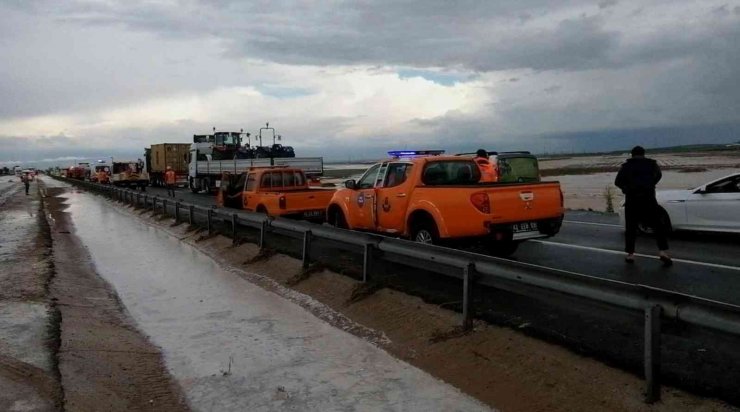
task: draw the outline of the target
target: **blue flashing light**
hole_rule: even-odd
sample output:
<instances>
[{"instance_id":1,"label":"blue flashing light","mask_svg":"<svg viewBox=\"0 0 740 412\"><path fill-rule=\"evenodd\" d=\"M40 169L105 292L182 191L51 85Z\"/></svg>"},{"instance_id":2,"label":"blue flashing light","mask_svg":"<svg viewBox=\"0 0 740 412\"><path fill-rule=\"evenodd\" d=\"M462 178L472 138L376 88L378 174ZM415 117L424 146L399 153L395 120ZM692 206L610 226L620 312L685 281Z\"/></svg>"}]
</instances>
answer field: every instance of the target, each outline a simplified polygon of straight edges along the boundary
<instances>
[{"instance_id":1,"label":"blue flashing light","mask_svg":"<svg viewBox=\"0 0 740 412\"><path fill-rule=\"evenodd\" d=\"M435 156L440 155L446 152L443 150L395 150L393 151L388 151L388 156L399 158L403 157L404 158L422 156Z\"/></svg>"}]
</instances>

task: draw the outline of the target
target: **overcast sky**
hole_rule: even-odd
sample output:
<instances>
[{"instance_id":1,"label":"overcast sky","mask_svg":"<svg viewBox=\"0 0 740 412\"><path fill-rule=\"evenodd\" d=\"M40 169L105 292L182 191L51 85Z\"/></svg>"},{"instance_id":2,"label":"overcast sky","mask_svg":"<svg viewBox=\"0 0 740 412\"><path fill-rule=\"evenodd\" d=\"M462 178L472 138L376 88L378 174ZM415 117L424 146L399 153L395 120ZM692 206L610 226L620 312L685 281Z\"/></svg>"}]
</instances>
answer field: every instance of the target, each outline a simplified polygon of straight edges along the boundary
<instances>
[{"instance_id":1,"label":"overcast sky","mask_svg":"<svg viewBox=\"0 0 740 412\"><path fill-rule=\"evenodd\" d=\"M321 155L340 160L377 157L394 148L527 149L539 152L615 149L641 142L646 146L740 140L740 1L628 1L624 0L578 1L335 1L295 2L267 1L46 1L0 0L0 161L66 159L88 156L139 156L147 145L159 142L190 142L194 133L208 133L211 129L255 131L268 120L300 155Z\"/></svg>"}]
</instances>

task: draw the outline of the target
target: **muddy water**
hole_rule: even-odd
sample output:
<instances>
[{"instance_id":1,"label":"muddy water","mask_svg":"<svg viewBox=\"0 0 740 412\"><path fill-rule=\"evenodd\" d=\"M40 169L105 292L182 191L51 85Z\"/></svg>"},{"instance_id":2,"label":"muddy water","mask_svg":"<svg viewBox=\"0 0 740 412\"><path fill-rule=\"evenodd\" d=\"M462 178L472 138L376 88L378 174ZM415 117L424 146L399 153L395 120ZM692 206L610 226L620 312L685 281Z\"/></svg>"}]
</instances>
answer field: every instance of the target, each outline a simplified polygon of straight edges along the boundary
<instances>
[{"instance_id":1,"label":"muddy water","mask_svg":"<svg viewBox=\"0 0 740 412\"><path fill-rule=\"evenodd\" d=\"M262 289L223 269L191 247L108 206L105 200L84 193L69 193L70 209L78 235L87 246L99 273L112 284L141 330L163 350L168 368L182 386L192 407L197 410L240 410L261 411L284 410L346 411L385 410L423 411L488 410L476 401L421 371L393 358L383 351L356 337L339 330L314 317L298 306Z\"/></svg>"}]
</instances>

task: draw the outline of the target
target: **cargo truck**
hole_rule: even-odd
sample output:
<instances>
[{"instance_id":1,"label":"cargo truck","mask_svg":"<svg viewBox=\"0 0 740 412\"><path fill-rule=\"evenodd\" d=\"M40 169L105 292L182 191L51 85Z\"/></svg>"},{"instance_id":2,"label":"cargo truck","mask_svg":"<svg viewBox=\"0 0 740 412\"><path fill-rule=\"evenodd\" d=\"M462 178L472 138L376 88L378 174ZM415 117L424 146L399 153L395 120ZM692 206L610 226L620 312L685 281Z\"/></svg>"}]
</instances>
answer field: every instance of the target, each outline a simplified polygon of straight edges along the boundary
<instances>
[{"instance_id":1,"label":"cargo truck","mask_svg":"<svg viewBox=\"0 0 740 412\"><path fill-rule=\"evenodd\" d=\"M176 177L176 186L186 186L188 182L189 153L191 144L187 143L162 143L153 145L149 148L145 149L145 158L151 186L160 187L165 187L165 179L164 175L169 165L175 173Z\"/></svg>"},{"instance_id":2,"label":"cargo truck","mask_svg":"<svg viewBox=\"0 0 740 412\"><path fill-rule=\"evenodd\" d=\"M257 152L262 146L252 149L249 143L242 145L242 141L249 138L249 133L237 132L217 132L212 135L194 135L190 149L188 177L188 185L194 193L203 192L209 193L220 187L221 177L225 172L236 176L254 167L282 166L302 169L308 178L315 178L323 174L323 157L296 157L292 149L288 150L281 146L279 150L274 147L268 151L262 150L269 157L261 157ZM274 129L268 126L261 128L258 137L261 143L263 131L270 131L274 134ZM292 157L278 157L283 155Z\"/></svg>"}]
</instances>

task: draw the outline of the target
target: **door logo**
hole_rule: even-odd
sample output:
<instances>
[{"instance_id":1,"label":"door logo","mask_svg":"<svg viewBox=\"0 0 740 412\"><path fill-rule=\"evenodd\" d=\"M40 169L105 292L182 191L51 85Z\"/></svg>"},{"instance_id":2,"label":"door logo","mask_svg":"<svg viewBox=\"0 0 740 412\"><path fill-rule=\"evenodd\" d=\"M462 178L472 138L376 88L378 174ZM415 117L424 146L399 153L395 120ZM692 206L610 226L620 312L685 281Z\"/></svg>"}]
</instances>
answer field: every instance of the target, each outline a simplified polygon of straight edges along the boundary
<instances>
[{"instance_id":1,"label":"door logo","mask_svg":"<svg viewBox=\"0 0 740 412\"><path fill-rule=\"evenodd\" d=\"M357 203L360 208L361 208L364 206L365 200L364 193L359 193L357 199Z\"/></svg>"},{"instance_id":2,"label":"door logo","mask_svg":"<svg viewBox=\"0 0 740 412\"><path fill-rule=\"evenodd\" d=\"M387 212L389 212L391 208L388 197L387 196L384 200L383 206L382 206L384 211Z\"/></svg>"}]
</instances>

